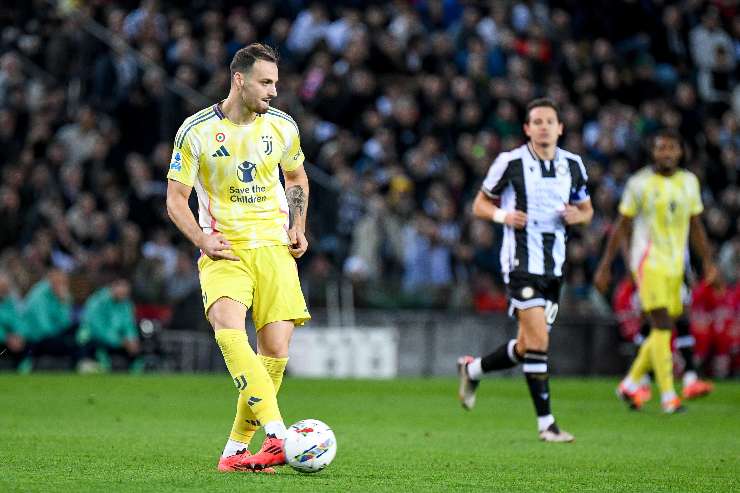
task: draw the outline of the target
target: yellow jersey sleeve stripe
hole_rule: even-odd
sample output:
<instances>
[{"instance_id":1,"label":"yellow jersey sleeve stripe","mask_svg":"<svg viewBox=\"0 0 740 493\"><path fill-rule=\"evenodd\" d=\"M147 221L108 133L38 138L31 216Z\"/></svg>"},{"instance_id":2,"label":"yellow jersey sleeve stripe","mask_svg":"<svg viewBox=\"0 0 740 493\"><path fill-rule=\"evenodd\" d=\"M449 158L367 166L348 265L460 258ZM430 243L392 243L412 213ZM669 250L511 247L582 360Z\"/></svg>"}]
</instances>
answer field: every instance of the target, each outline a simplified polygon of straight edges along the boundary
<instances>
[{"instance_id":1,"label":"yellow jersey sleeve stripe","mask_svg":"<svg viewBox=\"0 0 740 493\"><path fill-rule=\"evenodd\" d=\"M282 112L276 111L278 110L268 109L268 110L267 114L278 117L290 122L294 127L298 136L300 133L296 122L288 115Z\"/></svg>"},{"instance_id":2,"label":"yellow jersey sleeve stripe","mask_svg":"<svg viewBox=\"0 0 740 493\"><path fill-rule=\"evenodd\" d=\"M282 116L292 121L293 119L289 114L275 107L269 107L267 112L271 112Z\"/></svg>"},{"instance_id":3,"label":"yellow jersey sleeve stripe","mask_svg":"<svg viewBox=\"0 0 740 493\"><path fill-rule=\"evenodd\" d=\"M279 110L269 109L267 113L270 115L280 118L281 118L291 123L295 129L297 134L299 134L299 130L297 124L292 117L283 112L277 111Z\"/></svg>"},{"instance_id":4,"label":"yellow jersey sleeve stripe","mask_svg":"<svg viewBox=\"0 0 740 493\"><path fill-rule=\"evenodd\" d=\"M207 114L207 111L202 111L186 119L180 127L175 137L174 141L175 143L179 142L181 138L183 133L189 126L192 122L198 119Z\"/></svg>"},{"instance_id":5,"label":"yellow jersey sleeve stripe","mask_svg":"<svg viewBox=\"0 0 740 493\"><path fill-rule=\"evenodd\" d=\"M204 115L197 119L192 121L189 126L184 129L180 138L176 143L177 148L181 147L189 131L196 126L212 118L216 118L219 116L214 112L212 111L208 114Z\"/></svg>"},{"instance_id":6,"label":"yellow jersey sleeve stripe","mask_svg":"<svg viewBox=\"0 0 740 493\"><path fill-rule=\"evenodd\" d=\"M199 118L205 115L212 110L212 106L199 111L193 115L185 119L183 123L176 134L175 139L176 143L186 127L187 128L190 123Z\"/></svg>"}]
</instances>

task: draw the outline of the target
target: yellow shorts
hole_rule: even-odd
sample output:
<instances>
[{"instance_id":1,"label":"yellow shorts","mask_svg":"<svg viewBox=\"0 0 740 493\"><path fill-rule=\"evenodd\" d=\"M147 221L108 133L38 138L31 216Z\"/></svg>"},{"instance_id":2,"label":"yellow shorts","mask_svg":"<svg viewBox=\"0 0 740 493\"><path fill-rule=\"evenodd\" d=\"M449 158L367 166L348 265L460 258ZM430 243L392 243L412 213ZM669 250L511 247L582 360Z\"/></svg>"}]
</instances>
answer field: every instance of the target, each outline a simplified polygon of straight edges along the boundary
<instances>
[{"instance_id":1,"label":"yellow shorts","mask_svg":"<svg viewBox=\"0 0 740 493\"><path fill-rule=\"evenodd\" d=\"M252 309L252 316L256 329L260 330L266 324L277 321L292 320L296 326L302 325L311 318L301 290L296 263L286 246L268 246L252 249L233 249L234 252L242 261L219 260L215 261L204 255L198 260L201 288L206 316L211 305L220 298L227 297L239 302Z\"/></svg>"},{"instance_id":2,"label":"yellow shorts","mask_svg":"<svg viewBox=\"0 0 740 493\"><path fill-rule=\"evenodd\" d=\"M637 283L642 311L649 312L653 310L663 308L667 309L669 315L674 318L678 317L683 311L683 306L681 293L683 281L683 274L677 276L676 274L668 275L659 271L645 269L637 277Z\"/></svg>"}]
</instances>

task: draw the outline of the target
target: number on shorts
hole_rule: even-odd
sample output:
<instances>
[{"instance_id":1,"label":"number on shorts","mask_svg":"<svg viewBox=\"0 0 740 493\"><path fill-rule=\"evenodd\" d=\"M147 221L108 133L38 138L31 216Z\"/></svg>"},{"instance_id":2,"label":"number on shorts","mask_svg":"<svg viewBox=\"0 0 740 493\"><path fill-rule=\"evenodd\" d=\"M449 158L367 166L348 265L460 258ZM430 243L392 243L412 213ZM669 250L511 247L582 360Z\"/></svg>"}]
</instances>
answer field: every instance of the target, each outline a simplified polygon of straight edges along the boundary
<instances>
[{"instance_id":1,"label":"number on shorts","mask_svg":"<svg viewBox=\"0 0 740 493\"><path fill-rule=\"evenodd\" d=\"M548 300L544 308L545 318L547 325L552 325L556 318L558 313L559 307L558 303L554 303Z\"/></svg>"}]
</instances>

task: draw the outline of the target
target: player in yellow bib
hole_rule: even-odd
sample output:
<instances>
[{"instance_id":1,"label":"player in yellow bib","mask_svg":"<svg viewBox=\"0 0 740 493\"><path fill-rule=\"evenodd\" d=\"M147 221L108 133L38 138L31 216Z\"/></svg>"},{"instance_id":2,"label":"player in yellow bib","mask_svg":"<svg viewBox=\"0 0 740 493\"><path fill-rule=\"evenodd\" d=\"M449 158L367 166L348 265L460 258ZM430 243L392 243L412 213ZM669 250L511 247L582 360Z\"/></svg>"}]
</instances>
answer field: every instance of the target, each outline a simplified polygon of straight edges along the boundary
<instances>
[{"instance_id":1,"label":"player in yellow bib","mask_svg":"<svg viewBox=\"0 0 740 493\"><path fill-rule=\"evenodd\" d=\"M276 399L288 358L288 346L294 327L310 319L299 281L295 259L303 255L308 247L305 230L309 190L297 124L288 114L270 107L278 80L277 55L271 47L255 43L239 50L231 62L231 88L226 99L187 118L177 132L168 176L167 207L171 219L189 240L202 251L198 263L204 308L229 371L239 392L236 415L230 436L218 466L221 471L272 471L272 466L286 462L282 446L286 431ZM258 355L248 344L245 328L246 311L251 308L258 337ZM260 426L265 426L266 438L258 454L251 455L248 450L250 440ZM187 205L192 187L196 190L199 207L197 222ZM279 180L280 168L284 175L285 189Z\"/></svg>"},{"instance_id":2,"label":"player in yellow bib","mask_svg":"<svg viewBox=\"0 0 740 493\"><path fill-rule=\"evenodd\" d=\"M597 288L604 293L609 282L609 268L621 245L630 237L630 268L636 281L642 308L648 315L651 327L650 334L641 347L627 377L620 383L618 394L636 410L643 405L638 390L640 381L647 371L653 370L660 390L663 410L670 414L684 409L673 387L671 339L675 319L682 313L683 307L681 296L687 241L688 237L702 259L704 275L710 282L717 274L704 227L701 221L702 205L699 182L694 174L678 167L683 154L680 136L672 130L663 130L654 137L651 151L654 164L639 171L629 179L619 206L619 217L611 234L604 254L595 274L594 281Z\"/></svg>"}]
</instances>

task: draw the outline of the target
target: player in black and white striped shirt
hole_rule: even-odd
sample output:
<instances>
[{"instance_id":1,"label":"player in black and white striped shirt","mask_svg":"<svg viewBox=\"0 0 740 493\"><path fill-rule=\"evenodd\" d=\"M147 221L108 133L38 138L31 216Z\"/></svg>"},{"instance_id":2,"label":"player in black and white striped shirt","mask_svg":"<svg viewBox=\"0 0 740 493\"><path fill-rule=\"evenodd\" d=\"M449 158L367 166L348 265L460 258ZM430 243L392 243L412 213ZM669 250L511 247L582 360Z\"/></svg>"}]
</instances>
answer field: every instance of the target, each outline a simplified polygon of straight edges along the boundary
<instances>
[{"instance_id":1,"label":"player in black and white striped shirt","mask_svg":"<svg viewBox=\"0 0 740 493\"><path fill-rule=\"evenodd\" d=\"M524 129L529 141L520 147L500 154L494 161L474 202L474 216L504 224L504 237L501 252L501 263L510 304L509 313L518 319L518 336L483 358L464 356L458 360L460 379L459 397L464 408L471 409L475 402L475 391L483 374L512 367L521 363L536 410L540 440L552 442L569 442L574 439L571 434L559 429L550 410L548 374L548 332L557 315L563 265L566 257L567 227L590 222L593 212L586 184L588 179L581 157L557 147L557 141L563 130L556 104L545 98L532 101L528 106Z\"/></svg>"}]
</instances>

